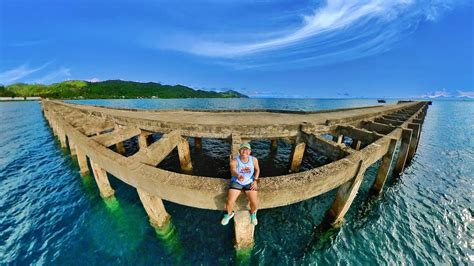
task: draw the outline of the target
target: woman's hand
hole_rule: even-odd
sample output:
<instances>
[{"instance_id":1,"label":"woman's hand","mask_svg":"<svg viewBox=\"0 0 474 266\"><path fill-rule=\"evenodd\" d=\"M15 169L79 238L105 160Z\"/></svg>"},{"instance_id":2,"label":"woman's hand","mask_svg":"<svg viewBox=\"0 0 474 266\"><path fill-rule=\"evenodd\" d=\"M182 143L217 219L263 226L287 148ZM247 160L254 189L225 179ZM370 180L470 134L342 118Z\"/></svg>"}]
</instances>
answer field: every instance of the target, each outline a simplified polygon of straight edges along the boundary
<instances>
[{"instance_id":1,"label":"woman's hand","mask_svg":"<svg viewBox=\"0 0 474 266\"><path fill-rule=\"evenodd\" d=\"M257 190L257 181L253 181L251 185L251 190Z\"/></svg>"}]
</instances>

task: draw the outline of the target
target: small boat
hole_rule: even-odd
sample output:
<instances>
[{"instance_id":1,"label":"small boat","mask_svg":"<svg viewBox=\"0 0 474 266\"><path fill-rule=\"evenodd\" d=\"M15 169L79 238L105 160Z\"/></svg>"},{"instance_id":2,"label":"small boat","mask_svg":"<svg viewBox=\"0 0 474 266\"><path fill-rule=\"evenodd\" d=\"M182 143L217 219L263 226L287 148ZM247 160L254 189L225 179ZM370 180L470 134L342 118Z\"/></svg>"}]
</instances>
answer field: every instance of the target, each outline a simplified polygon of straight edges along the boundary
<instances>
[{"instance_id":1,"label":"small boat","mask_svg":"<svg viewBox=\"0 0 474 266\"><path fill-rule=\"evenodd\" d=\"M385 103L387 102L383 99L378 99L378 103Z\"/></svg>"}]
</instances>

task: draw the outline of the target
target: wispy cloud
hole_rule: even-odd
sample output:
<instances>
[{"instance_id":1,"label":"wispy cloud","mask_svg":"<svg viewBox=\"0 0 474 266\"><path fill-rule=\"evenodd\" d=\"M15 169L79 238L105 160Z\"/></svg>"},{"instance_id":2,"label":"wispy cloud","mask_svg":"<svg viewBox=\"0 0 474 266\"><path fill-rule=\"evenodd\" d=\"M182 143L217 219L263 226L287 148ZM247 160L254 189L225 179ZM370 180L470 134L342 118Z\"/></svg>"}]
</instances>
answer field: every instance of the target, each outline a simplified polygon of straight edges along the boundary
<instances>
[{"instance_id":1,"label":"wispy cloud","mask_svg":"<svg viewBox=\"0 0 474 266\"><path fill-rule=\"evenodd\" d=\"M458 91L458 97L461 97L474 98L474 91L462 91L458 90L457 93Z\"/></svg>"},{"instance_id":2,"label":"wispy cloud","mask_svg":"<svg viewBox=\"0 0 474 266\"><path fill-rule=\"evenodd\" d=\"M11 43L8 45L15 47L26 47L40 45L45 44L49 41L45 40L31 40L27 41L19 41Z\"/></svg>"},{"instance_id":3,"label":"wispy cloud","mask_svg":"<svg viewBox=\"0 0 474 266\"><path fill-rule=\"evenodd\" d=\"M445 89L441 90L440 90L432 92L427 93L420 96L420 98L432 98L447 97L451 97L451 93L449 92Z\"/></svg>"},{"instance_id":4,"label":"wispy cloud","mask_svg":"<svg viewBox=\"0 0 474 266\"><path fill-rule=\"evenodd\" d=\"M31 67L26 64L18 66L18 67L2 72L0 72L0 84L8 84L17 81L26 77L47 67L51 62L50 62L38 67Z\"/></svg>"},{"instance_id":5,"label":"wispy cloud","mask_svg":"<svg viewBox=\"0 0 474 266\"><path fill-rule=\"evenodd\" d=\"M45 75L35 80L35 83L48 83L52 82L57 81L60 79L63 79L71 76L70 70L69 68L61 67L60 68L48 73Z\"/></svg>"},{"instance_id":6,"label":"wispy cloud","mask_svg":"<svg viewBox=\"0 0 474 266\"><path fill-rule=\"evenodd\" d=\"M386 51L403 36L414 31L420 21L433 21L453 4L453 0L366 0L362 1L344 0L328 0L308 14L298 14L301 18L300 24L292 29L285 29L282 34L282 29L273 27L265 34L272 37L255 41L251 36L259 34L249 29L247 33L249 41L226 41L227 35L217 35L209 39L203 39L193 32L184 37L181 42L177 40L171 44L169 38L166 44L157 44L160 48L177 50L197 55L217 58L221 64L229 62L252 67L264 66L283 62L287 63L311 64L316 65L359 58L368 56Z\"/></svg>"}]
</instances>

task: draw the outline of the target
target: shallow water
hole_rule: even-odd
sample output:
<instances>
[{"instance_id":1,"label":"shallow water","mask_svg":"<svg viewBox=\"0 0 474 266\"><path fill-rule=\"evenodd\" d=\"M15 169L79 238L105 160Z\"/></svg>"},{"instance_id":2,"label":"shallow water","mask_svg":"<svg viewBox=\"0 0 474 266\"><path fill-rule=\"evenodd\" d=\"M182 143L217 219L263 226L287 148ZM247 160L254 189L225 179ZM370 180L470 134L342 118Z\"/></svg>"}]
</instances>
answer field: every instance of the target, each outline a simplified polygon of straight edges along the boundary
<instances>
[{"instance_id":1,"label":"shallow water","mask_svg":"<svg viewBox=\"0 0 474 266\"><path fill-rule=\"evenodd\" d=\"M321 231L317 226L333 199L335 191L289 206L260 211L255 237L256 244L249 257L236 255L232 244L233 226L220 227L221 212L196 209L165 202L165 206L172 217L173 226L167 232L156 232L148 223L148 219L134 189L111 176L111 181L116 193L116 198L104 201L99 196L93 177L80 177L76 162L58 144L41 113L40 105L36 102L16 102L0 103L0 246L0 264L162 264L234 264L238 263L267 264L301 264L318 263L365 264L369 263L392 264L396 263L417 264L463 263L470 264L474 262L473 194L474 186L474 101L435 101L428 111L417 152L411 164L398 181L387 184L383 195L376 199L367 199L367 192L376 175L377 164L367 170L361 190L347 215L345 225L339 230ZM372 100L199 99L198 99L181 100L95 100L78 102L129 108L151 108L158 109L181 108L257 108L303 110L316 110L377 104ZM215 140L203 140L203 154L193 153L196 171L209 176L226 176L225 159L219 159L228 153L224 145ZM285 171L290 147L281 141L277 155L269 154L267 142L256 142L254 152L264 165L264 176ZM309 168L325 161L323 157L313 161L315 156L306 154L304 167ZM161 167L174 169L176 161L171 156ZM210 163L216 166L213 170L207 167ZM127 147L131 153L133 147Z\"/></svg>"}]
</instances>

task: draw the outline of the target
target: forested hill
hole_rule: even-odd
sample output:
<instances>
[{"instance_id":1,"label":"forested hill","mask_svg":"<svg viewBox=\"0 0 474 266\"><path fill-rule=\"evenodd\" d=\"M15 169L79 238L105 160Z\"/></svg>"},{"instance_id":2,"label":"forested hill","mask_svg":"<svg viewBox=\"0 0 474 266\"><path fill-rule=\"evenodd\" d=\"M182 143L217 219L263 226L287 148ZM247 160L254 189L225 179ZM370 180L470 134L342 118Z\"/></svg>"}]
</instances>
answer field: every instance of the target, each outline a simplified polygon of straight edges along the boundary
<instances>
[{"instance_id":1,"label":"forested hill","mask_svg":"<svg viewBox=\"0 0 474 266\"><path fill-rule=\"evenodd\" d=\"M0 97L32 97L37 96L45 98L64 99L100 99L110 98L108 99L127 98L249 98L246 95L230 90L223 92L218 92L201 90L197 90L181 85L164 85L152 82L144 83L130 81L114 80L109 80L101 82L91 82L76 80L74 81L66 81L49 85L19 83L6 86L0 86Z\"/></svg>"}]
</instances>

